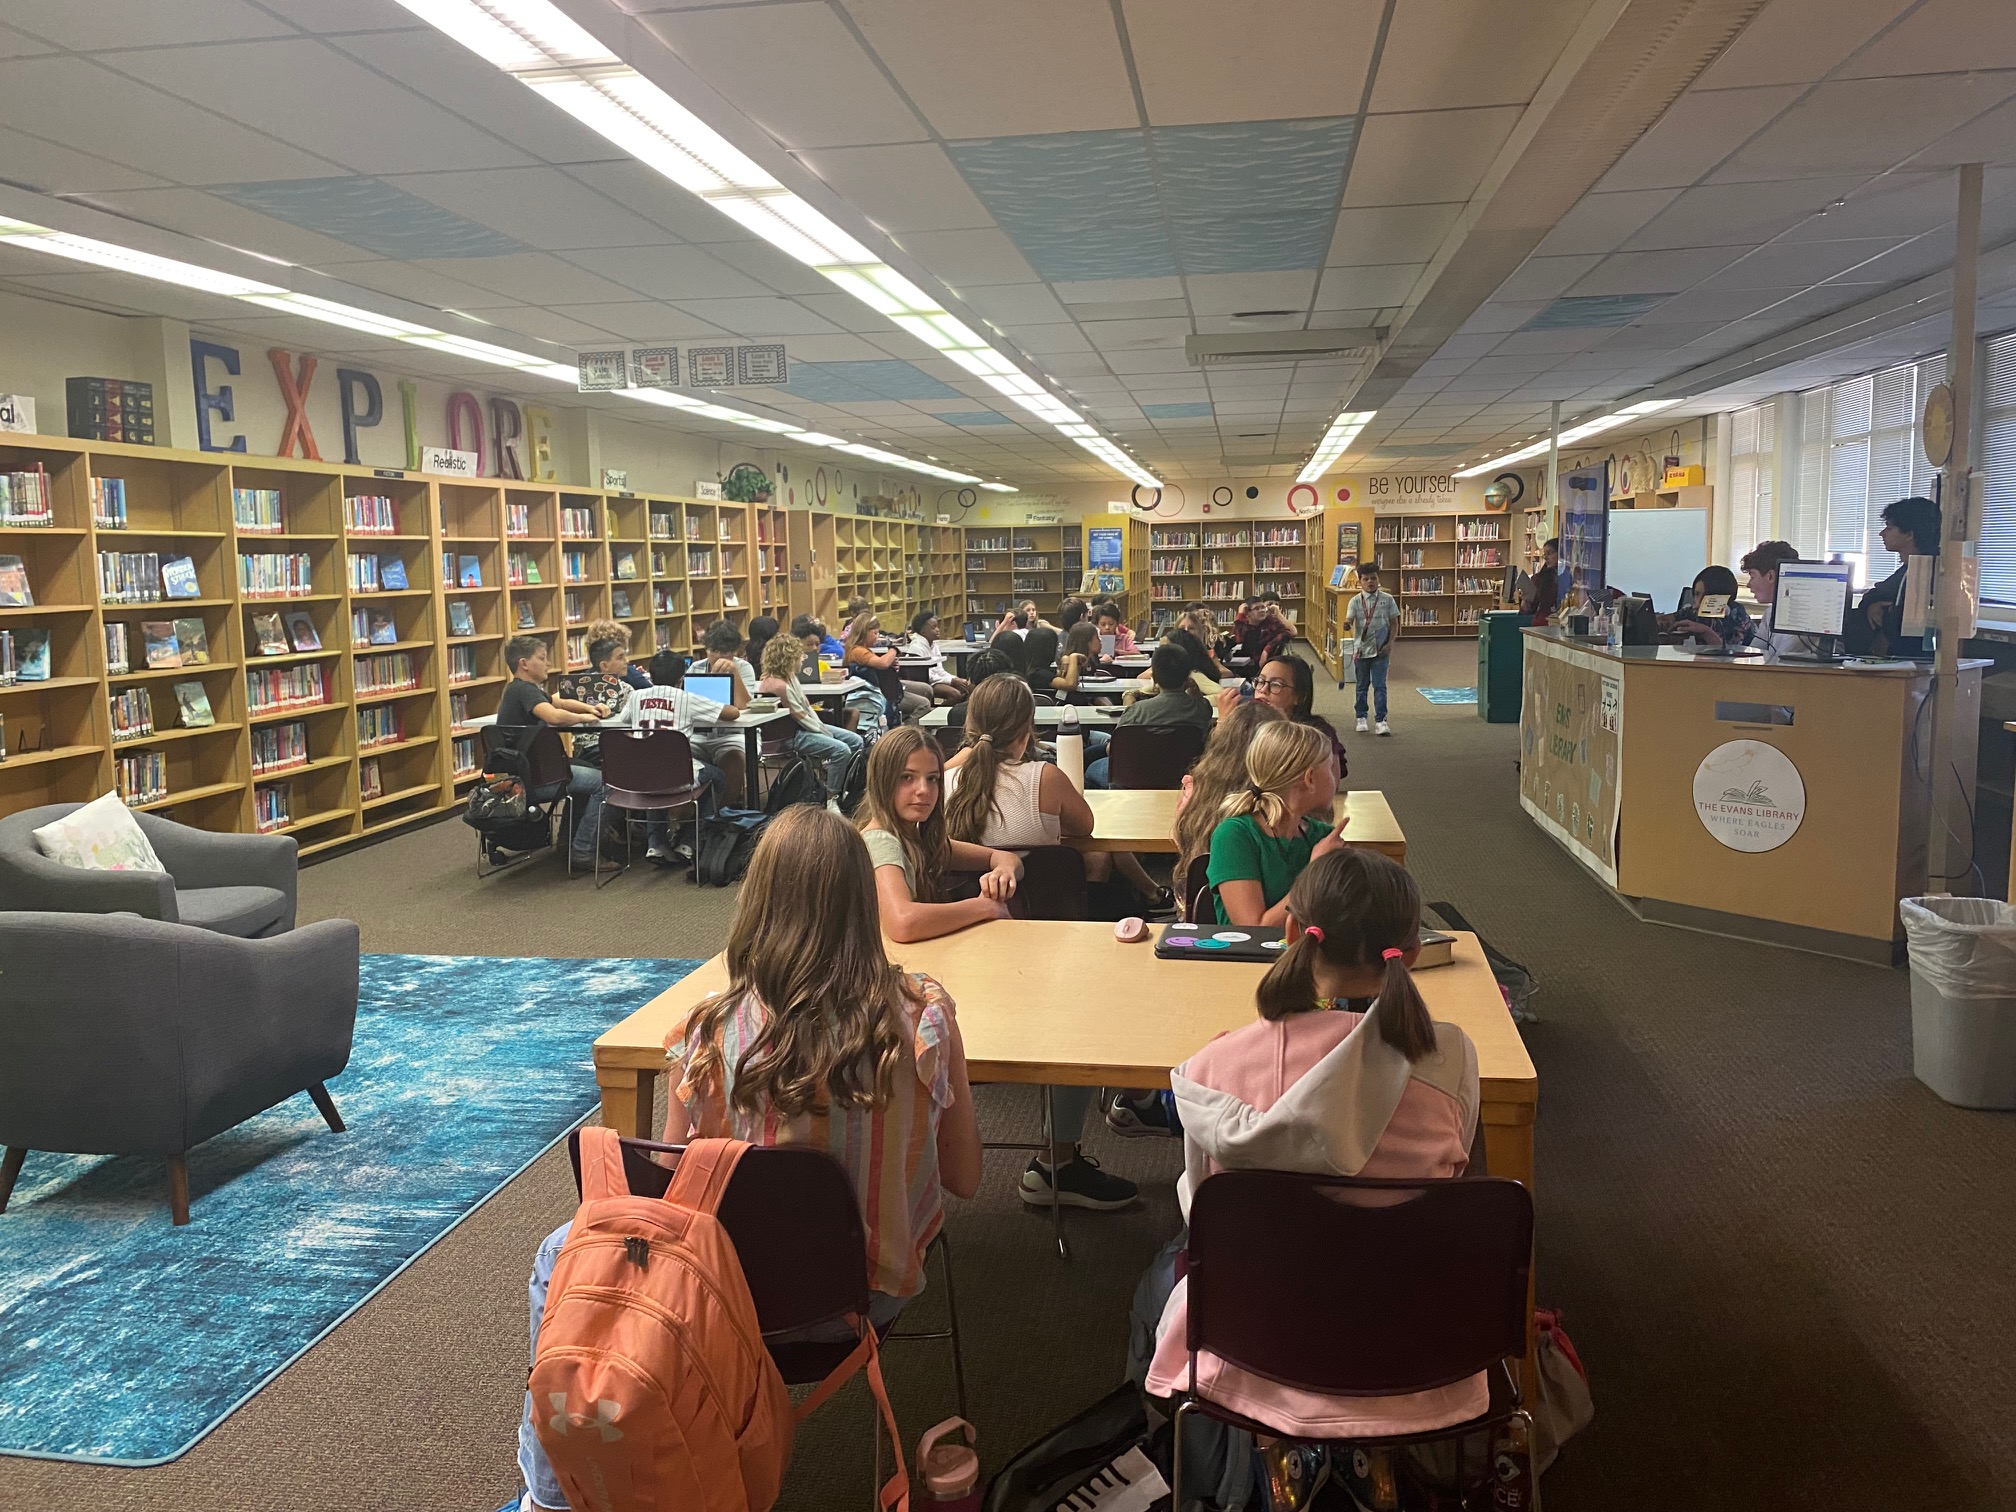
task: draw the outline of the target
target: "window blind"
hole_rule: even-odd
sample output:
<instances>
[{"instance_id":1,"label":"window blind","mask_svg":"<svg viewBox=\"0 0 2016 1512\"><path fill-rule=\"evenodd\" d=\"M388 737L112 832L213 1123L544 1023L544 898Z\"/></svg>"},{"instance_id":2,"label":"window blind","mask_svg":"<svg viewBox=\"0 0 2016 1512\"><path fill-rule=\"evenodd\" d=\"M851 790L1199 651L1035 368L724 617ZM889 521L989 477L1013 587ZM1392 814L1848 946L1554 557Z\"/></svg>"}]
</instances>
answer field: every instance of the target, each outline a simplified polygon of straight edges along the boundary
<instances>
[{"instance_id":1,"label":"window blind","mask_svg":"<svg viewBox=\"0 0 2016 1512\"><path fill-rule=\"evenodd\" d=\"M1770 537L1772 527L1776 437L1776 412L1774 404L1767 402L1730 413L1731 455L1729 493L1731 561L1739 561L1759 542Z\"/></svg>"},{"instance_id":2,"label":"window blind","mask_svg":"<svg viewBox=\"0 0 2016 1512\"><path fill-rule=\"evenodd\" d=\"M1898 559L1881 547L1881 509L1898 498L1932 494L1935 470L1925 461L1919 439L1919 421L1925 394L1944 377L1945 357L1941 354L1800 395L1800 437L1794 499L1786 512L1787 536L1805 555L1826 558L1838 553L1858 565L1858 581L1865 585L1886 576L1898 567Z\"/></svg>"},{"instance_id":3,"label":"window blind","mask_svg":"<svg viewBox=\"0 0 2016 1512\"><path fill-rule=\"evenodd\" d=\"M2016 605L2016 332L1988 340L1982 362L1982 423L1978 449L1979 467L1975 483L1980 497L1978 550L1982 599L1991 604Z\"/></svg>"}]
</instances>

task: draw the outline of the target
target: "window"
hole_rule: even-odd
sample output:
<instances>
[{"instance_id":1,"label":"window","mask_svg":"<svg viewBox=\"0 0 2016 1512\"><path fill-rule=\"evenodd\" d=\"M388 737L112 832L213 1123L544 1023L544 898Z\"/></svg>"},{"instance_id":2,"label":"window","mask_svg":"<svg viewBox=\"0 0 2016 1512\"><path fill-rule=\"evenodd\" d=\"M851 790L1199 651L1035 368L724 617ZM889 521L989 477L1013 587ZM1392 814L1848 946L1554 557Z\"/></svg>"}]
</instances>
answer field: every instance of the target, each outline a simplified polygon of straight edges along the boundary
<instances>
[{"instance_id":1,"label":"window","mask_svg":"<svg viewBox=\"0 0 2016 1512\"><path fill-rule=\"evenodd\" d=\"M1880 545L1881 509L1898 498L1932 494L1935 471L1925 460L1919 438L1919 420L1926 392L1944 377L1945 359L1943 354L1801 395L1795 494L1783 516L1788 538L1804 555L1825 560L1837 552L1856 565L1859 586L1888 576L1900 564Z\"/></svg>"},{"instance_id":2,"label":"window","mask_svg":"<svg viewBox=\"0 0 2016 1512\"><path fill-rule=\"evenodd\" d=\"M2016 605L2016 332L1988 340L1980 365L1983 386L1977 484L1980 509L1978 551L1982 600L1993 604Z\"/></svg>"},{"instance_id":3,"label":"window","mask_svg":"<svg viewBox=\"0 0 2016 1512\"><path fill-rule=\"evenodd\" d=\"M1729 494L1730 561L1739 561L1760 541L1772 538L1774 473L1776 462L1776 407L1769 401L1727 415L1731 439Z\"/></svg>"}]
</instances>

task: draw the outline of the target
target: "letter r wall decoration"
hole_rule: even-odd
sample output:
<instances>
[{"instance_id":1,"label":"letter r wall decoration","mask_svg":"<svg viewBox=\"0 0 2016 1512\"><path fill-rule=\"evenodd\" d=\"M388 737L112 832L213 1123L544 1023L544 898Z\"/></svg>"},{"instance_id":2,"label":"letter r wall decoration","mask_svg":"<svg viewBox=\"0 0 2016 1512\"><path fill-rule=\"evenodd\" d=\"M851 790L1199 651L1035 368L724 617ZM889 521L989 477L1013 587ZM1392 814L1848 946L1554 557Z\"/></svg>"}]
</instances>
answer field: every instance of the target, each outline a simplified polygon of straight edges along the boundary
<instances>
[{"instance_id":1,"label":"letter r wall decoration","mask_svg":"<svg viewBox=\"0 0 2016 1512\"><path fill-rule=\"evenodd\" d=\"M494 476L522 481L527 476L523 453L524 422L519 405L512 399L493 396L490 400L491 426L496 454Z\"/></svg>"},{"instance_id":2,"label":"letter r wall decoration","mask_svg":"<svg viewBox=\"0 0 2016 1512\"><path fill-rule=\"evenodd\" d=\"M287 413L275 456L291 457L298 439L304 459L322 460L305 411L306 399L317 365L317 357L305 354L300 358L298 382L293 373L292 354L283 349L273 348L267 354L273 367Z\"/></svg>"}]
</instances>

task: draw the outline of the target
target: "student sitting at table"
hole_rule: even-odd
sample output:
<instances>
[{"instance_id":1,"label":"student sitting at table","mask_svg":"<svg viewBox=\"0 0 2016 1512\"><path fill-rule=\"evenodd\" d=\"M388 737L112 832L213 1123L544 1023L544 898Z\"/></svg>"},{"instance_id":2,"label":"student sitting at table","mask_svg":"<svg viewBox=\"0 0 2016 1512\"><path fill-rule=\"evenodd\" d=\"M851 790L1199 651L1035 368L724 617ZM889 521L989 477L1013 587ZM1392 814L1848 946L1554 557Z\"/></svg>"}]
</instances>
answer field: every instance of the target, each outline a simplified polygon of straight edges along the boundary
<instances>
[{"instance_id":1,"label":"student sitting at table","mask_svg":"<svg viewBox=\"0 0 2016 1512\"><path fill-rule=\"evenodd\" d=\"M927 661L926 681L935 702L947 704L961 702L971 691L968 681L951 675L937 643L940 637L940 620L937 614L929 610L922 610L910 621L910 634L902 649L904 654L912 658Z\"/></svg>"},{"instance_id":2,"label":"student sitting at table","mask_svg":"<svg viewBox=\"0 0 2016 1512\"><path fill-rule=\"evenodd\" d=\"M925 1287L925 1253L944 1225L944 1194L970 1199L982 1179L982 1147L955 1004L939 982L890 964L882 944L871 868L862 841L842 817L802 804L777 815L759 842L738 896L725 953L730 985L694 1008L666 1052L675 1079L662 1140L679 1145L695 1137L731 1137L762 1146L806 1146L831 1155L847 1174L861 1210L867 1250L870 1325L885 1330ZM530 1507L558 1512L570 1505L539 1442L529 1393L518 1430L518 1462ZM535 1359L549 1284L572 1223L553 1231L538 1250L529 1288L532 1351ZM842 1321L780 1336L803 1341L850 1339L852 1329Z\"/></svg>"},{"instance_id":3,"label":"student sitting at table","mask_svg":"<svg viewBox=\"0 0 2016 1512\"><path fill-rule=\"evenodd\" d=\"M1081 619L1066 632L1052 685L1055 691L1064 692L1076 691L1083 679L1101 675L1100 644L1097 631L1091 622Z\"/></svg>"},{"instance_id":4,"label":"student sitting at table","mask_svg":"<svg viewBox=\"0 0 2016 1512\"><path fill-rule=\"evenodd\" d=\"M880 650L880 620L873 611L865 611L851 620L842 638L846 670L879 688L887 704L889 722L893 725L928 710L932 705L928 691L915 691L925 685L907 685L897 673L898 654L893 648Z\"/></svg>"},{"instance_id":5,"label":"student sitting at table","mask_svg":"<svg viewBox=\"0 0 2016 1512\"><path fill-rule=\"evenodd\" d=\"M670 673L679 659L673 656L661 670L660 658L653 658L654 687L634 695L634 722L640 729L666 724L687 735L694 758L697 779L705 790L703 813L725 800L727 791L743 792L746 775L745 741L739 730L719 730L718 725L735 723L750 695L730 668L699 660L688 663L679 676L710 673L729 677L731 702L726 705L688 690L679 684L656 682L662 670ZM648 858L663 865L676 860L669 845L661 845L655 831Z\"/></svg>"},{"instance_id":6,"label":"student sitting at table","mask_svg":"<svg viewBox=\"0 0 2016 1512\"><path fill-rule=\"evenodd\" d=\"M603 710L605 718L620 717L633 692L623 675L629 667L626 642L613 636L590 637L587 647L590 670L563 681L563 691L583 706ZM594 731L585 731L573 737L572 761L597 767L601 767L600 734Z\"/></svg>"},{"instance_id":7,"label":"student sitting at table","mask_svg":"<svg viewBox=\"0 0 2016 1512\"><path fill-rule=\"evenodd\" d=\"M1693 582L1691 602L1696 609L1686 615L1673 617L1669 623L1670 630L1690 636L1692 642L1712 650L1736 650L1748 645L1756 633L1756 627L1736 598L1737 586L1734 574L1727 567L1712 565L1703 569ZM1697 612L1704 599L1717 596L1726 597L1726 607L1721 614L1705 620Z\"/></svg>"},{"instance_id":8,"label":"student sitting at table","mask_svg":"<svg viewBox=\"0 0 2016 1512\"><path fill-rule=\"evenodd\" d=\"M808 653L822 656L836 667L844 660L844 647L830 635L823 621L814 616L801 614L794 618L790 633L804 645Z\"/></svg>"},{"instance_id":9,"label":"student sitting at table","mask_svg":"<svg viewBox=\"0 0 2016 1512\"><path fill-rule=\"evenodd\" d=\"M1209 731L1215 721L1212 706L1195 684L1190 671L1190 660L1181 647L1166 643L1155 649L1150 668L1155 694L1137 699L1121 712L1115 725L1193 725ZM1087 788L1105 788L1108 782L1109 760L1103 756L1087 765L1086 778Z\"/></svg>"},{"instance_id":10,"label":"student sitting at table","mask_svg":"<svg viewBox=\"0 0 2016 1512\"><path fill-rule=\"evenodd\" d=\"M755 617L749 623L743 654L752 667L760 670L768 643L779 634L780 623L775 617L767 614Z\"/></svg>"},{"instance_id":11,"label":"student sitting at table","mask_svg":"<svg viewBox=\"0 0 2016 1512\"><path fill-rule=\"evenodd\" d=\"M1004 850L1060 844L1060 839L1093 834L1093 813L1085 798L1058 766L1037 756L1034 695L1020 678L992 678L968 702L962 748L946 762L944 788L947 824L953 838ZM1133 853L1087 852L1083 858L1087 881L1104 884L1116 869L1140 896L1139 909L1154 914L1173 910L1173 893L1153 882Z\"/></svg>"},{"instance_id":12,"label":"student sitting at table","mask_svg":"<svg viewBox=\"0 0 2016 1512\"><path fill-rule=\"evenodd\" d=\"M1099 605L1094 614L1097 632L1099 636L1111 635L1115 637L1113 656L1133 655L1139 652L1132 630L1127 625L1120 609L1116 604L1109 601Z\"/></svg>"},{"instance_id":13,"label":"student sitting at table","mask_svg":"<svg viewBox=\"0 0 2016 1512\"><path fill-rule=\"evenodd\" d=\"M1040 626L1031 630L1023 641L1024 659L1024 675L1030 686L1036 692L1049 693L1053 691L1056 677L1059 640L1057 632L1049 628Z\"/></svg>"},{"instance_id":14,"label":"student sitting at table","mask_svg":"<svg viewBox=\"0 0 2016 1512\"><path fill-rule=\"evenodd\" d=\"M1294 637L1293 629L1281 614L1278 599L1271 595L1265 595L1240 606L1232 625L1229 638L1231 657L1256 670L1285 650Z\"/></svg>"},{"instance_id":15,"label":"student sitting at table","mask_svg":"<svg viewBox=\"0 0 2016 1512\"><path fill-rule=\"evenodd\" d=\"M1047 628L1055 632L1059 628L1043 618L1039 612L1035 599L1024 599L1016 605L1016 624L1020 627L1033 631L1039 628Z\"/></svg>"},{"instance_id":16,"label":"student sitting at table","mask_svg":"<svg viewBox=\"0 0 2016 1512\"><path fill-rule=\"evenodd\" d=\"M1214 681L1226 681L1228 675L1211 650L1216 634L1215 625L1208 609L1199 608L1185 613L1182 618L1167 631L1163 643L1177 647L1184 654L1186 669Z\"/></svg>"},{"instance_id":17,"label":"student sitting at table","mask_svg":"<svg viewBox=\"0 0 2016 1512\"><path fill-rule=\"evenodd\" d=\"M1798 549L1788 542L1780 540L1762 541L1741 558L1739 565L1754 600L1764 607L1765 612L1753 639L1753 644L1767 647L1774 654L1796 651L1811 651L1813 636L1775 630L1775 599L1780 567L1800 560Z\"/></svg>"},{"instance_id":18,"label":"student sitting at table","mask_svg":"<svg viewBox=\"0 0 2016 1512\"><path fill-rule=\"evenodd\" d=\"M823 764L829 800L838 800L844 790L847 774L855 754L863 750L863 738L854 731L825 723L816 713L797 680L802 657L800 645L788 637L773 638L766 650L757 692L774 697L790 712L797 727L787 745L809 760Z\"/></svg>"},{"instance_id":19,"label":"student sitting at table","mask_svg":"<svg viewBox=\"0 0 2016 1512\"><path fill-rule=\"evenodd\" d=\"M1014 629L999 630L990 640L988 650L1006 659L1017 675L1025 675L1027 668L1027 655L1023 636Z\"/></svg>"},{"instance_id":20,"label":"student sitting at table","mask_svg":"<svg viewBox=\"0 0 2016 1512\"><path fill-rule=\"evenodd\" d=\"M499 699L495 723L501 728L527 730L539 723L559 729L597 722L611 711L573 698L548 693L545 683L551 672L549 649L545 640L532 634L512 638L504 647L504 662L513 675ZM573 760L569 782L536 790L531 796L540 804L552 802L564 791L572 801L575 817L572 839L570 875L580 875L594 865L603 798L603 780L598 765Z\"/></svg>"},{"instance_id":21,"label":"student sitting at table","mask_svg":"<svg viewBox=\"0 0 2016 1512\"><path fill-rule=\"evenodd\" d=\"M1220 821L1220 811L1233 790L1248 787L1247 754L1254 735L1267 723L1282 721L1285 716L1274 704L1256 699L1223 712L1209 736L1202 757L1184 777L1177 805L1173 839L1177 856L1171 876L1180 888L1187 888L1189 867L1200 857L1209 856L1211 836ZM1187 910L1189 899L1178 898Z\"/></svg>"},{"instance_id":22,"label":"student sitting at table","mask_svg":"<svg viewBox=\"0 0 2016 1512\"><path fill-rule=\"evenodd\" d=\"M1254 698L1272 705L1295 723L1309 726L1325 736L1331 747L1340 781L1348 772L1348 762L1344 746L1333 725L1324 717L1313 712L1315 685L1313 668L1300 656L1285 652L1268 658L1260 667L1254 683ZM1221 693L1221 711L1228 707Z\"/></svg>"},{"instance_id":23,"label":"student sitting at table","mask_svg":"<svg viewBox=\"0 0 2016 1512\"><path fill-rule=\"evenodd\" d=\"M728 672L737 677L747 693L754 694L758 675L751 663L740 654L743 648L742 631L732 622L724 619L716 621L707 628L703 640L703 649L709 663L708 670L717 674Z\"/></svg>"},{"instance_id":24,"label":"student sitting at table","mask_svg":"<svg viewBox=\"0 0 2016 1512\"><path fill-rule=\"evenodd\" d=\"M1420 892L1407 869L1375 853L1345 849L1313 861L1289 894L1284 918L1287 946L1256 989L1257 1021L1211 1040L1169 1077L1184 1136L1184 1169L1176 1194L1186 1218L1197 1187L1212 1174L1228 1169L1273 1169L1323 1175L1419 1181L1461 1177L1476 1133L1481 1091L1476 1047L1460 1027L1433 1021L1409 969L1420 949ZM1207 1352L1196 1360L1198 1393L1291 1439L1395 1437L1456 1424L1483 1413L1490 1395L1482 1371L1427 1391L1398 1396L1331 1396L1270 1382ZM1187 1233L1163 1249L1135 1294L1129 1375L1155 1397L1170 1398L1188 1385L1187 1284L1175 1274ZM1220 1436L1218 1458L1192 1484L1252 1484L1252 1438L1243 1434Z\"/></svg>"},{"instance_id":25,"label":"student sitting at table","mask_svg":"<svg viewBox=\"0 0 2016 1512\"><path fill-rule=\"evenodd\" d=\"M638 690L651 686L651 681L646 669L630 661L628 656L632 643L632 633L629 625L619 620L604 617L591 621L586 628L586 640L590 645L599 640L612 638L620 641L625 657L621 678L630 688Z\"/></svg>"},{"instance_id":26,"label":"student sitting at table","mask_svg":"<svg viewBox=\"0 0 2016 1512\"><path fill-rule=\"evenodd\" d=\"M1061 601L1057 624L1060 635L1067 635L1076 624L1091 619L1090 608L1084 600L1074 595L1068 595Z\"/></svg>"},{"instance_id":27,"label":"student sitting at table","mask_svg":"<svg viewBox=\"0 0 2016 1512\"><path fill-rule=\"evenodd\" d=\"M1296 878L1313 859L1343 848L1341 829L1330 823L1337 786L1329 743L1312 727L1285 722L1267 724L1253 735L1247 750L1245 787L1234 789L1220 807L1220 819L1211 835L1207 873L1221 923L1279 928L1285 915L1287 895Z\"/></svg>"},{"instance_id":28,"label":"student sitting at table","mask_svg":"<svg viewBox=\"0 0 2016 1512\"><path fill-rule=\"evenodd\" d=\"M1852 654L1882 657L1919 657L1927 655L1923 635L1905 637L1902 632L1903 601L1911 556L1938 556L1941 548L1942 514L1939 502L1918 495L1893 501L1881 509L1879 539L1884 550L1901 560L1893 573L1869 589L1844 621L1844 648Z\"/></svg>"}]
</instances>

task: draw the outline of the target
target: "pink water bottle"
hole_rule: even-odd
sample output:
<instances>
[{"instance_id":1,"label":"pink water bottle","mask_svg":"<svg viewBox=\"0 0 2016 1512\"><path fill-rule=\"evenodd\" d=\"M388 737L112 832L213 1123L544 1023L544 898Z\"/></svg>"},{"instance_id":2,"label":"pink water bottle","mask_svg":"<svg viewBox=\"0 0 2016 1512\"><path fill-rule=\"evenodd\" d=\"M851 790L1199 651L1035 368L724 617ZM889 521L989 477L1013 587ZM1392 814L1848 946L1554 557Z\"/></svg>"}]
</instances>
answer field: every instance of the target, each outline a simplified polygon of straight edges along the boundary
<instances>
[{"instance_id":1,"label":"pink water bottle","mask_svg":"<svg viewBox=\"0 0 2016 1512\"><path fill-rule=\"evenodd\" d=\"M978 1435L971 1424L955 1416L942 1422L925 1433L917 1446L917 1478L923 1488L924 1512L979 1512L981 1501L978 1454L972 1446ZM949 1436L963 1431L964 1443Z\"/></svg>"}]
</instances>

